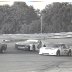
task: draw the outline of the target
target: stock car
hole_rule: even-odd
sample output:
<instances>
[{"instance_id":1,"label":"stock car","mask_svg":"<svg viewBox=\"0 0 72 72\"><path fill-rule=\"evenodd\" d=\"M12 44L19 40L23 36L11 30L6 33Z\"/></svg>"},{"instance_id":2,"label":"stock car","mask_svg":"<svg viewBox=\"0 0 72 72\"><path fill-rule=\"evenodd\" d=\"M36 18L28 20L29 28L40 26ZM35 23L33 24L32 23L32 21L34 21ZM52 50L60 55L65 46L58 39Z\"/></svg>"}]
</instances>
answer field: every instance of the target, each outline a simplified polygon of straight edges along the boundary
<instances>
[{"instance_id":1,"label":"stock car","mask_svg":"<svg viewBox=\"0 0 72 72\"><path fill-rule=\"evenodd\" d=\"M62 55L66 55L71 56L71 48L66 44L47 44L49 45L45 47L41 47L39 50L39 54L48 55L55 55L59 56Z\"/></svg>"},{"instance_id":2,"label":"stock car","mask_svg":"<svg viewBox=\"0 0 72 72\"><path fill-rule=\"evenodd\" d=\"M33 45L35 45L35 50L39 50L39 49L41 46L41 41L40 40L36 40L32 39L31 41L29 38L29 40L18 42L15 44L15 48L19 50L29 50L27 51L33 50Z\"/></svg>"}]
</instances>

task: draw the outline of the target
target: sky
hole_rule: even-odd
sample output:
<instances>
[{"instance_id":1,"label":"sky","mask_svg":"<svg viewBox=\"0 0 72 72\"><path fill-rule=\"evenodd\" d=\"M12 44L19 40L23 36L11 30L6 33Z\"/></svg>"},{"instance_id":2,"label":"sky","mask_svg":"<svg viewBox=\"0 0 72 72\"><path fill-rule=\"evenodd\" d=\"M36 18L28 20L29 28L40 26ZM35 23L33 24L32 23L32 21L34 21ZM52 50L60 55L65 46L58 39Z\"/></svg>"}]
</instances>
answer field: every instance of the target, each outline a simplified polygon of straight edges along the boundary
<instances>
[{"instance_id":1,"label":"sky","mask_svg":"<svg viewBox=\"0 0 72 72\"><path fill-rule=\"evenodd\" d=\"M40 9L41 10L45 8L45 6L54 2L72 2L72 0L0 0L0 5L9 4L9 5L12 5L14 3L14 1L22 1L22 2L26 2L27 5L32 5L35 9ZM39 2L36 2L36 1L39 1ZM34 1L35 1L35 2Z\"/></svg>"}]
</instances>

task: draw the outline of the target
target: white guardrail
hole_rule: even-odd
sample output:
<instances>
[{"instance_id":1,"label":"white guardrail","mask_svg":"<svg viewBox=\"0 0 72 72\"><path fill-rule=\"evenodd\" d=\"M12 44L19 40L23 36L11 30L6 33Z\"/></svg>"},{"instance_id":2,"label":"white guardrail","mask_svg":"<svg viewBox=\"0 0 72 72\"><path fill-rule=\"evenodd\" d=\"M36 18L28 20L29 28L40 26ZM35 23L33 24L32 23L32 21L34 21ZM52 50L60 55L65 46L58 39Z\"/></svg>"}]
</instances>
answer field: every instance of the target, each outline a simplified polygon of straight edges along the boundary
<instances>
[{"instance_id":1,"label":"white guardrail","mask_svg":"<svg viewBox=\"0 0 72 72\"><path fill-rule=\"evenodd\" d=\"M37 34L38 33L32 34L4 34L0 35L0 38L3 38L1 39L6 38L10 38L8 39L12 38L10 39L15 38L17 39L18 37L18 39L21 38L39 38L37 39L44 38L57 38L55 39L60 38L72 38L72 32L61 32L59 33L43 33L39 34L41 33Z\"/></svg>"},{"instance_id":2,"label":"white guardrail","mask_svg":"<svg viewBox=\"0 0 72 72\"><path fill-rule=\"evenodd\" d=\"M54 33L48 36L48 38L72 38L72 32L63 32L59 33Z\"/></svg>"}]
</instances>

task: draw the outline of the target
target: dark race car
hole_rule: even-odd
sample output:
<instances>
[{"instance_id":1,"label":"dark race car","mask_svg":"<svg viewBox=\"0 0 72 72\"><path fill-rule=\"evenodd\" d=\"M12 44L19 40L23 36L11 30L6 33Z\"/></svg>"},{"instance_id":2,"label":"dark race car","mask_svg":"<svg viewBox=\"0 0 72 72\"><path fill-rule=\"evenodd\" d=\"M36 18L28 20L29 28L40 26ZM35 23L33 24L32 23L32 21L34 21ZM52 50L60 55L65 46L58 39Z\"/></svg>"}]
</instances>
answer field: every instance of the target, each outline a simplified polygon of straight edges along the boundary
<instances>
[{"instance_id":1,"label":"dark race car","mask_svg":"<svg viewBox=\"0 0 72 72\"><path fill-rule=\"evenodd\" d=\"M41 46L41 41L37 40L27 40L25 41L18 42L15 44L15 48L19 50L30 50L28 51L33 50L39 50L39 49Z\"/></svg>"}]
</instances>

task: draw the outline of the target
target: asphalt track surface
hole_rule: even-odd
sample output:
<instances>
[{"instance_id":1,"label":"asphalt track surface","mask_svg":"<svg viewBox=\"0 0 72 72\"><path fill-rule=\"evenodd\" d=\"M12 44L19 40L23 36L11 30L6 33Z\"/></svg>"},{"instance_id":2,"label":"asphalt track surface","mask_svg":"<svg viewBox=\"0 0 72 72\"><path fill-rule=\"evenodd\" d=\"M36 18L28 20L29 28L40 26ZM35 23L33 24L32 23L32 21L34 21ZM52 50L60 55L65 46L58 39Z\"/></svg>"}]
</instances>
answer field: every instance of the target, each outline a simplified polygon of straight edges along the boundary
<instances>
[{"instance_id":1,"label":"asphalt track surface","mask_svg":"<svg viewBox=\"0 0 72 72\"><path fill-rule=\"evenodd\" d=\"M17 50L15 49L15 45L14 44L16 43L8 43L8 45L7 52L4 54L0 54L0 72L72 72L72 56L68 57L70 56L58 56L60 57L56 56L47 56L39 55L38 52L26 51Z\"/></svg>"}]
</instances>

